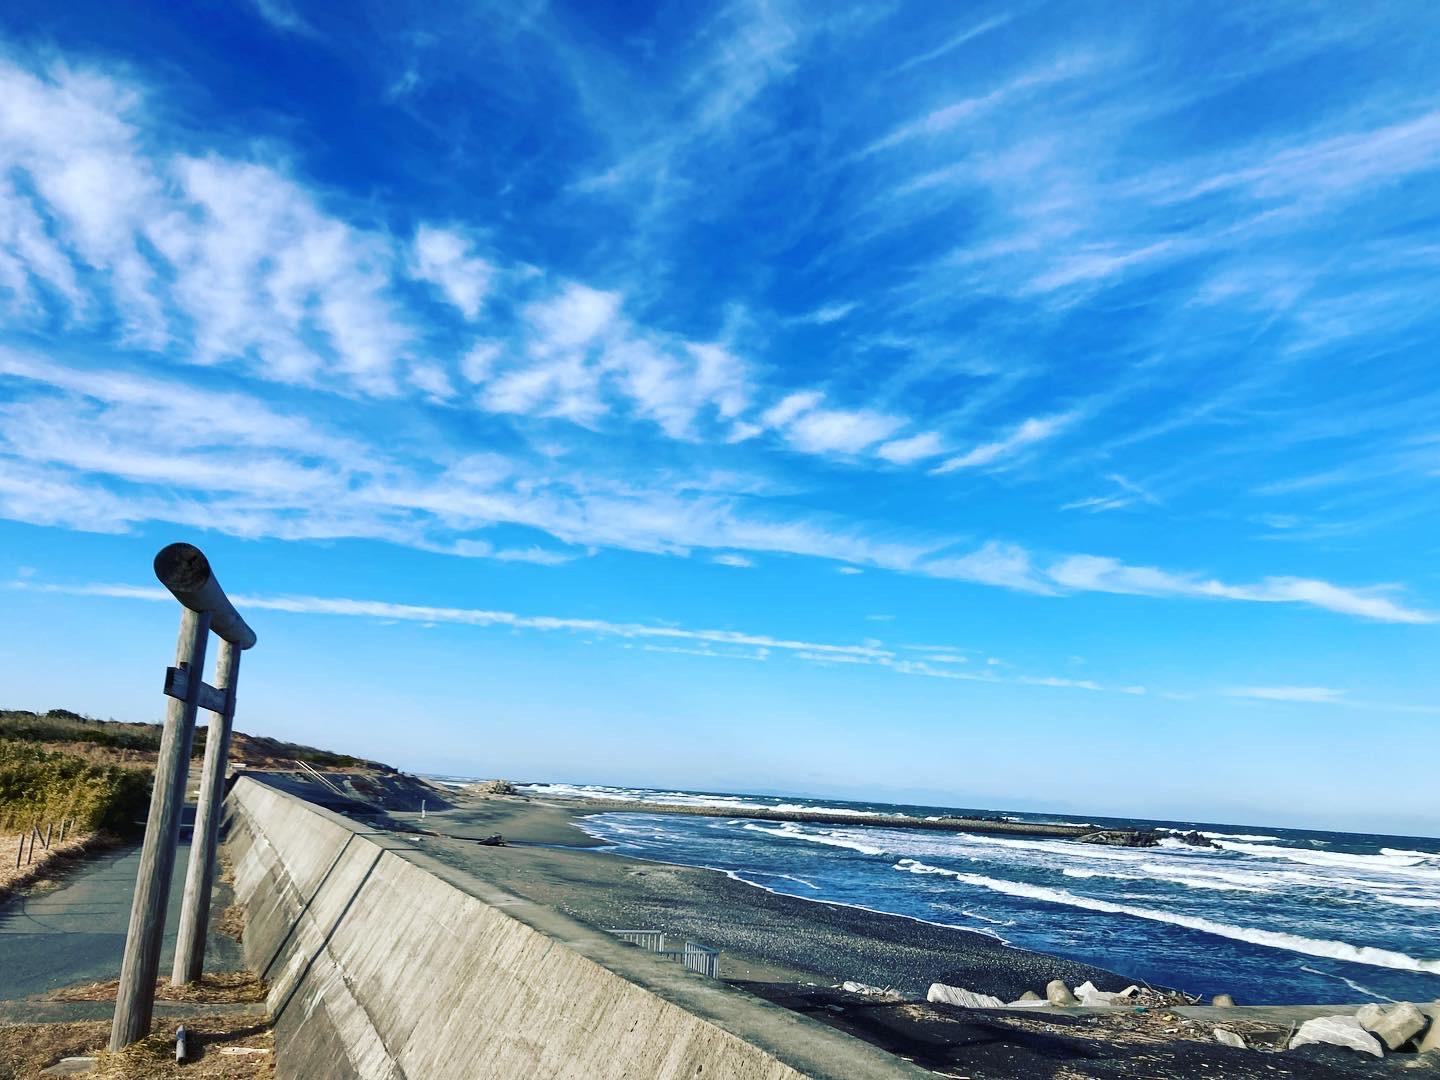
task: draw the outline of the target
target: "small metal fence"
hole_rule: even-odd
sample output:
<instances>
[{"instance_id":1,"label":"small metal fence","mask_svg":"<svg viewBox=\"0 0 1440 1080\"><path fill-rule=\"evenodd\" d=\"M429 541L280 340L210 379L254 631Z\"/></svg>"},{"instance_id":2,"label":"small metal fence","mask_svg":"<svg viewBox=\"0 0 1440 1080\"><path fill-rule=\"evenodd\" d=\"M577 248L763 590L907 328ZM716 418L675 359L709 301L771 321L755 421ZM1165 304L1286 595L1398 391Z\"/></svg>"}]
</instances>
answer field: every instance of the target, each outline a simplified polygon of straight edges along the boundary
<instances>
[{"instance_id":1,"label":"small metal fence","mask_svg":"<svg viewBox=\"0 0 1440 1080\"><path fill-rule=\"evenodd\" d=\"M664 931L652 930L616 929L608 931L613 935L623 940L637 945L650 951L659 953L665 951Z\"/></svg>"},{"instance_id":2,"label":"small metal fence","mask_svg":"<svg viewBox=\"0 0 1440 1080\"><path fill-rule=\"evenodd\" d=\"M680 963L688 970L712 978L720 978L718 950L698 943L687 941L681 949L666 946L664 931L653 930L617 929L608 931L622 940L633 943L654 953L662 958Z\"/></svg>"},{"instance_id":3,"label":"small metal fence","mask_svg":"<svg viewBox=\"0 0 1440 1080\"><path fill-rule=\"evenodd\" d=\"M719 952L712 948L697 943L687 942L684 949L683 961L684 967L688 970L712 978L719 978Z\"/></svg>"}]
</instances>

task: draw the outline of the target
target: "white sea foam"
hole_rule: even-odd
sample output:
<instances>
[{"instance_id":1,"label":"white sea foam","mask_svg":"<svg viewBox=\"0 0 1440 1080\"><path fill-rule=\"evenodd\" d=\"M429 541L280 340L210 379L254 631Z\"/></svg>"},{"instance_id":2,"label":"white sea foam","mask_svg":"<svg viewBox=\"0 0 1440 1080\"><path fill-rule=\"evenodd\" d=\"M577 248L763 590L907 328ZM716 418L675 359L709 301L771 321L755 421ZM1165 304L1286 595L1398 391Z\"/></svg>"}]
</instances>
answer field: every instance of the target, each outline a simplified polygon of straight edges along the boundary
<instances>
[{"instance_id":1,"label":"white sea foam","mask_svg":"<svg viewBox=\"0 0 1440 1080\"><path fill-rule=\"evenodd\" d=\"M1184 850L1199 855L1214 854L1217 849L1197 847L1182 840L1174 837L1161 837L1158 843L1159 847L1172 850Z\"/></svg>"},{"instance_id":2,"label":"white sea foam","mask_svg":"<svg viewBox=\"0 0 1440 1080\"><path fill-rule=\"evenodd\" d=\"M1409 850L1403 849L1381 848L1381 855L1397 858L1414 858L1422 860L1440 860L1440 853Z\"/></svg>"},{"instance_id":3,"label":"white sea foam","mask_svg":"<svg viewBox=\"0 0 1440 1080\"><path fill-rule=\"evenodd\" d=\"M1213 872L1201 869L1178 868L1156 864L1141 864L1132 872L1103 871L1068 867L1062 868L1061 875L1079 879L1089 879L1100 877L1123 881L1163 881L1189 888L1206 889L1218 891L1260 893L1272 891L1264 886L1252 883L1250 875Z\"/></svg>"},{"instance_id":4,"label":"white sea foam","mask_svg":"<svg viewBox=\"0 0 1440 1080\"><path fill-rule=\"evenodd\" d=\"M1222 849L1264 859L1296 862L1310 865L1402 873L1406 876L1427 878L1440 881L1440 870L1424 867L1427 857L1419 853L1406 854L1394 853L1368 854L1321 851L1221 841L1217 841Z\"/></svg>"},{"instance_id":5,"label":"white sea foam","mask_svg":"<svg viewBox=\"0 0 1440 1080\"><path fill-rule=\"evenodd\" d=\"M1346 977L1323 971L1303 964L1299 970L1319 976L1335 979L1347 985L1350 989L1381 1001L1395 1002L1395 999L1372 990Z\"/></svg>"},{"instance_id":6,"label":"white sea foam","mask_svg":"<svg viewBox=\"0 0 1440 1080\"><path fill-rule=\"evenodd\" d=\"M529 794L557 798L631 802L643 805L689 806L813 813L851 817L863 817L875 812L826 805L789 802L773 803L758 800L754 797L700 794L685 792L612 787L601 785L574 785L558 783L519 785ZM888 816L904 818L909 815L895 813Z\"/></svg>"},{"instance_id":7,"label":"white sea foam","mask_svg":"<svg viewBox=\"0 0 1440 1080\"><path fill-rule=\"evenodd\" d=\"M962 909L962 914L967 917L985 922L993 925L1002 926L1011 926L1015 925L1015 921L995 918L969 910Z\"/></svg>"},{"instance_id":8,"label":"white sea foam","mask_svg":"<svg viewBox=\"0 0 1440 1080\"><path fill-rule=\"evenodd\" d=\"M1279 837L1270 835L1250 834L1236 834L1208 831L1191 830L1176 828L1169 828L1161 827L1157 831L1179 835L1187 835L1193 831L1206 838L1214 840L1226 839L1241 841L1279 841Z\"/></svg>"},{"instance_id":9,"label":"white sea foam","mask_svg":"<svg viewBox=\"0 0 1440 1080\"><path fill-rule=\"evenodd\" d=\"M744 825L744 829L787 839L792 839L829 846L850 849L866 855L884 855L885 849L872 846L837 833L825 833L803 830L792 823L783 823L776 827L772 828L750 822Z\"/></svg>"},{"instance_id":10,"label":"white sea foam","mask_svg":"<svg viewBox=\"0 0 1440 1080\"><path fill-rule=\"evenodd\" d=\"M1289 933L1237 926L1189 915L1122 904L1075 894L1067 891L931 866L911 859L901 859L894 868L912 873L943 875L973 886L1012 896L1105 913L1118 914L1182 927L1252 944L1315 956L1399 970L1440 974L1440 959L1419 959L1397 951L1330 940L1309 938Z\"/></svg>"}]
</instances>

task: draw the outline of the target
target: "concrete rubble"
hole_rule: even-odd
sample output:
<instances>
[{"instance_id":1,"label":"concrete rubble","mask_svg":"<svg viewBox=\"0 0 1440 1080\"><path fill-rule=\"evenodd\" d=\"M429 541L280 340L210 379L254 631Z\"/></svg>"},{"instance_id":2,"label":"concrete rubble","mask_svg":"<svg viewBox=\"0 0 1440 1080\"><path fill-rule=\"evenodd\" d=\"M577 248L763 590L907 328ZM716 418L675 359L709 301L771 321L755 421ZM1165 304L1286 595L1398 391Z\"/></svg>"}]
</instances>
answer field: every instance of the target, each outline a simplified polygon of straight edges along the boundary
<instances>
[{"instance_id":1,"label":"concrete rubble","mask_svg":"<svg viewBox=\"0 0 1440 1080\"><path fill-rule=\"evenodd\" d=\"M932 983L927 994L927 1001L933 1003L942 1003L967 1008L979 1009L1004 1008L1006 1003L998 997L973 992L963 988L949 986L941 983Z\"/></svg>"},{"instance_id":2,"label":"concrete rubble","mask_svg":"<svg viewBox=\"0 0 1440 1080\"><path fill-rule=\"evenodd\" d=\"M1431 1021L1427 1030L1418 1043L1418 1050L1422 1053L1433 1053L1440 1054L1440 999L1426 1009Z\"/></svg>"},{"instance_id":3,"label":"concrete rubble","mask_svg":"<svg viewBox=\"0 0 1440 1080\"><path fill-rule=\"evenodd\" d=\"M1057 979L1046 985L1046 999L1049 1004L1057 1006L1075 1006L1079 1004L1078 1000L1072 993L1063 980Z\"/></svg>"},{"instance_id":4,"label":"concrete rubble","mask_svg":"<svg viewBox=\"0 0 1440 1080\"><path fill-rule=\"evenodd\" d=\"M1212 1030L1215 1041L1220 1044L1246 1050L1247 1045L1244 1039L1236 1033L1225 1028L1218 1027Z\"/></svg>"},{"instance_id":5,"label":"concrete rubble","mask_svg":"<svg viewBox=\"0 0 1440 1080\"><path fill-rule=\"evenodd\" d=\"M1424 1031L1428 1022L1427 1017L1412 1004L1402 1003L1389 1007L1373 1004L1362 1006L1355 1016L1362 1027L1375 1036L1391 1051L1398 1050Z\"/></svg>"},{"instance_id":6,"label":"concrete rubble","mask_svg":"<svg viewBox=\"0 0 1440 1080\"><path fill-rule=\"evenodd\" d=\"M1312 1043L1329 1044L1352 1049L1383 1058L1384 1051L1379 1040L1363 1028L1359 1020L1353 1014L1313 1018L1305 1022L1290 1041L1289 1050Z\"/></svg>"},{"instance_id":7,"label":"concrete rubble","mask_svg":"<svg viewBox=\"0 0 1440 1080\"><path fill-rule=\"evenodd\" d=\"M1139 993L1140 987L1132 985L1119 992L1102 992L1089 981L1087 981L1076 988L1074 992L1082 1006L1124 1005L1134 996Z\"/></svg>"},{"instance_id":8,"label":"concrete rubble","mask_svg":"<svg viewBox=\"0 0 1440 1080\"><path fill-rule=\"evenodd\" d=\"M1017 1007L1021 1008L1038 1007L1043 1007L1049 1004L1044 998L1032 991L1026 991L1020 998L1009 1003L1007 1007Z\"/></svg>"}]
</instances>

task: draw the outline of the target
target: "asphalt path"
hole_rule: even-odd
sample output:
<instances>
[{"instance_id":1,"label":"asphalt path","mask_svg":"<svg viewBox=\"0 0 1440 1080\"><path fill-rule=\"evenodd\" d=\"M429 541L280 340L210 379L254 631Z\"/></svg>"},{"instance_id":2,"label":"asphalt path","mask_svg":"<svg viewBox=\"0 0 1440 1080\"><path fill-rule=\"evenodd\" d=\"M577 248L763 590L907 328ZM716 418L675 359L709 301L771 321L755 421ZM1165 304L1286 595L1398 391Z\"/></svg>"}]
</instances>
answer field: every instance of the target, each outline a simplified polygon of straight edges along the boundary
<instances>
[{"instance_id":1,"label":"asphalt path","mask_svg":"<svg viewBox=\"0 0 1440 1080\"><path fill-rule=\"evenodd\" d=\"M139 845L101 852L67 875L59 888L13 899L0 906L0 1001L14 1001L70 985L118 978L139 861ZM214 932L215 915L233 901L229 887L217 882L212 900L212 918L206 958L207 970L233 970L243 967L239 945L232 939ZM169 976L190 843L183 837L174 866L160 973Z\"/></svg>"}]
</instances>

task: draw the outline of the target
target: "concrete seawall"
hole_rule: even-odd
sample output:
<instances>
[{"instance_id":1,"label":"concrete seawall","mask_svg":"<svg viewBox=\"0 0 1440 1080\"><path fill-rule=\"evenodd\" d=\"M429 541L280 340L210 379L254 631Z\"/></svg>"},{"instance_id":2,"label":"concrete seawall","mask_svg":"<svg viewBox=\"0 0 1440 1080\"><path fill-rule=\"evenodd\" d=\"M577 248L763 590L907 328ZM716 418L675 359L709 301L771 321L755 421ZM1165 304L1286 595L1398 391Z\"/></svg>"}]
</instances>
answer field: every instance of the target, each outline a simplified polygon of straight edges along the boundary
<instances>
[{"instance_id":1,"label":"concrete seawall","mask_svg":"<svg viewBox=\"0 0 1440 1080\"><path fill-rule=\"evenodd\" d=\"M247 912L245 962L272 983L267 1004L275 1021L279 1077L394 1078L706 1078L857 1080L932 1075L866 1043L653 957L547 908L504 894L429 858L392 834L377 832L243 776L226 800L227 849L235 865L235 893Z\"/></svg>"}]
</instances>

